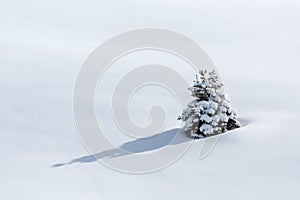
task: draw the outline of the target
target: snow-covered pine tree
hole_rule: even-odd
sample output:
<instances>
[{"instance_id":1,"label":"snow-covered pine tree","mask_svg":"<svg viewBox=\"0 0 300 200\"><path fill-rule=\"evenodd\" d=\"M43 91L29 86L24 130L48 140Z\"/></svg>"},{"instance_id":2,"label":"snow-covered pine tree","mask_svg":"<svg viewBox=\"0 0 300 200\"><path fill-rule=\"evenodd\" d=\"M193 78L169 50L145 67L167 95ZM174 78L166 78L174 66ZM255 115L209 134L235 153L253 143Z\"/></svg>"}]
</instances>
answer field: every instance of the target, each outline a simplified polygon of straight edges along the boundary
<instances>
[{"instance_id":1,"label":"snow-covered pine tree","mask_svg":"<svg viewBox=\"0 0 300 200\"><path fill-rule=\"evenodd\" d=\"M231 108L229 101L226 94L224 93L223 84L219 80L217 74L214 70L207 73L207 70L199 70L200 80L199 80L197 75L193 85L191 88L187 88L192 92L192 95L195 99L188 104L186 109L183 110L182 115L178 117L178 119L186 122L184 129L191 136L197 138L205 137L223 133L229 130L239 127L239 122L235 119L237 118L236 111Z\"/></svg>"}]
</instances>

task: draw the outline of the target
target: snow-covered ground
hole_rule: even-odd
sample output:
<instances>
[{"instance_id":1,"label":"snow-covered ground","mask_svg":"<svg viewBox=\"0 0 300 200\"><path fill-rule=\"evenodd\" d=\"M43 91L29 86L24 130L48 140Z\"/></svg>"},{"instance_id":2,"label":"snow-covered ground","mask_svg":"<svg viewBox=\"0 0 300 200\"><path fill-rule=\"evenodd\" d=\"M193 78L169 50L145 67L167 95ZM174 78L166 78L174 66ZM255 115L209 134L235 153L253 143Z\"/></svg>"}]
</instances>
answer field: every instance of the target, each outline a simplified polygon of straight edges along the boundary
<instances>
[{"instance_id":1,"label":"snow-covered ground","mask_svg":"<svg viewBox=\"0 0 300 200\"><path fill-rule=\"evenodd\" d=\"M37 1L1 1L0 12L0 92L1 96L0 101L0 155L2 159L0 167L0 199L120 199L279 199L297 199L300 195L300 122L299 106L300 42L300 3L292 0L284 1L223 1L219 0L205 1L163 1L155 0L150 2L130 0L120 1ZM198 160L199 152L204 140L197 140L185 154L171 166L154 173L138 175L120 173L102 165L89 156L80 142L74 125L72 106L72 93L77 74L83 62L94 48L110 37L121 32L144 27L153 27L170 29L188 36L202 45L216 64L224 82L233 106L238 111L241 121L246 125L241 128L222 135L214 149L205 159ZM111 132L110 140L126 148L143 148L137 151L147 153L162 147L179 124L176 119L180 111L172 95L158 88L145 88L144 92L136 93L136 107L130 105L132 117L140 126L149 123L148 115L152 100L165 105L167 109L167 119L164 135L145 140L132 142L126 140L115 128L110 114L104 117L100 107L98 114L104 122L106 132ZM158 56L153 52L151 59L164 60L181 66L180 62L162 55ZM194 77L193 70L183 70L182 75L192 81ZM104 80L113 85L118 79L118 70L115 74ZM97 105L105 105L108 101L105 95L97 100ZM135 59L129 57L121 62L126 64ZM148 57L144 56L140 63L147 62ZM109 97L109 87L103 90ZM122 63L115 63L115 70ZM179 142L192 142L185 139ZM109 152L101 156L110 156ZM138 54L134 58L142 58Z\"/></svg>"}]
</instances>

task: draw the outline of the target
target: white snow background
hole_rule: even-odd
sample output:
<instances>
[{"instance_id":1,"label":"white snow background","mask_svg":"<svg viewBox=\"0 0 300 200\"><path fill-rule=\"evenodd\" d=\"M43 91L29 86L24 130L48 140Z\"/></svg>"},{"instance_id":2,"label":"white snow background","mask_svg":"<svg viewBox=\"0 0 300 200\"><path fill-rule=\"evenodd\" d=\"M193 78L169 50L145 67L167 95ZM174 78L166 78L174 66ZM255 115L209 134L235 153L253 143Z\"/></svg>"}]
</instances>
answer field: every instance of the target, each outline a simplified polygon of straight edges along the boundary
<instances>
[{"instance_id":1,"label":"white snow background","mask_svg":"<svg viewBox=\"0 0 300 200\"><path fill-rule=\"evenodd\" d=\"M295 0L279 1L264 0L242 1L233 0L177 1L166 0L140 1L135 0L87 1L32 1L0 0L0 135L0 199L26 199L30 200L45 199L105 199L109 200L126 199L154 199L158 200L171 199L299 199L300 173L299 92L300 76L300 2ZM209 156L202 160L198 160L199 150L203 140L198 140L186 154L171 166L155 173L139 175L125 174L110 169L96 162L77 162L57 167L52 166L88 155L79 140L73 119L72 106L72 93L77 74L83 62L94 48L111 37L122 32L143 27L150 27L170 29L186 35L201 44L216 64L232 103L242 121L247 124L243 128L229 132L221 136L218 143ZM151 52L142 56L137 53L112 66L113 74L103 79L104 95L98 95L97 114L106 125L104 129L111 134L111 139L118 145L127 140L116 128L109 113L105 115L110 93L110 87L116 84L121 73L117 68L128 69L137 64L151 62L165 62L174 66L192 83L194 71L189 69L173 57ZM130 113L134 121L140 125L147 125L149 121L149 111L153 101L165 105L167 112L166 130L178 127L177 115L181 112L174 97L160 87L152 87L138 92L134 98L137 103L130 106Z\"/></svg>"}]
</instances>

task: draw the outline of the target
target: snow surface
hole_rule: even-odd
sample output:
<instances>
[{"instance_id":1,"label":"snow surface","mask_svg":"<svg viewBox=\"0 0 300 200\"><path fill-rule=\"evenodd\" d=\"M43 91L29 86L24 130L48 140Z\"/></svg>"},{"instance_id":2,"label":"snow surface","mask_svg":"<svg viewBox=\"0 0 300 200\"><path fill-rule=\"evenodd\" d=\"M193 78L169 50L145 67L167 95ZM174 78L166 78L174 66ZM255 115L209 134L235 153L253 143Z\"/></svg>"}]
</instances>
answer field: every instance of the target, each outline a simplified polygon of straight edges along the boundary
<instances>
[{"instance_id":1,"label":"snow surface","mask_svg":"<svg viewBox=\"0 0 300 200\"><path fill-rule=\"evenodd\" d=\"M1 1L0 12L0 55L0 116L1 126L0 155L2 159L0 167L0 199L56 200L63 199L114 199L143 199L147 200L180 199L298 199L300 195L300 135L299 92L300 56L300 3L296 1L233 1L161 1L157 0L145 2L132 0L118 1L89 1L85 2L73 1ZM126 174L115 171L100 164L87 154L78 138L73 120L72 105L72 93L75 80L81 64L97 45L116 34L141 27L155 27L171 29L187 35L202 44L216 63L233 107L238 111L239 119L244 126L221 136L216 146L205 159L199 160L199 152L204 140L197 140L182 158L169 167L155 173L139 175ZM137 153L155 151L165 145L170 139L179 125L176 119L180 112L172 95L159 88L145 88L145 92L139 91L133 101L141 103L131 104L130 110L132 118L141 126L149 123L149 111L154 100L165 105L168 119L163 133L146 139L129 140L118 132L107 110L98 109L98 115L106 125L105 130L110 133L110 139L120 146ZM131 61L140 58L140 63L165 60L169 56L152 53L151 58L139 54L114 65L115 69L127 63L128 68L132 67ZM113 87L124 67L102 81ZM98 97L98 105L109 105L109 94L111 87L102 90L108 94ZM183 67L182 75L193 81L194 72ZM114 150L105 152L97 156L111 156L120 154ZM179 69L184 65L172 58L169 62ZM187 138L182 137L177 143L190 142Z\"/></svg>"}]
</instances>

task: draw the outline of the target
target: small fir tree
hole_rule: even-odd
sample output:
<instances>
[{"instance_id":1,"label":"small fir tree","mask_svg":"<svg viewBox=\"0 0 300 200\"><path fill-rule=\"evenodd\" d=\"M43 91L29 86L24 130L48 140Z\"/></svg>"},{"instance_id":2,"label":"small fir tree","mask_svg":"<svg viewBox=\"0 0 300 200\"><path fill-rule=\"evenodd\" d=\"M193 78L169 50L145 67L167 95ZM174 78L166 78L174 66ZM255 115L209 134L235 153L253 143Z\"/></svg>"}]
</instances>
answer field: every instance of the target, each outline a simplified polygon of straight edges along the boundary
<instances>
[{"instance_id":1,"label":"small fir tree","mask_svg":"<svg viewBox=\"0 0 300 200\"><path fill-rule=\"evenodd\" d=\"M192 87L187 89L191 90L192 96L195 99L189 103L182 113L178 118L180 120L185 121L185 125L184 130L191 136L196 138L200 138L214 135L223 133L230 130L240 127L239 123L237 120L237 115L235 110L231 108L230 103L227 96L224 92L223 85L219 80L216 71L212 71L207 73L207 70L199 70L200 81L197 74L196 79Z\"/></svg>"}]
</instances>

